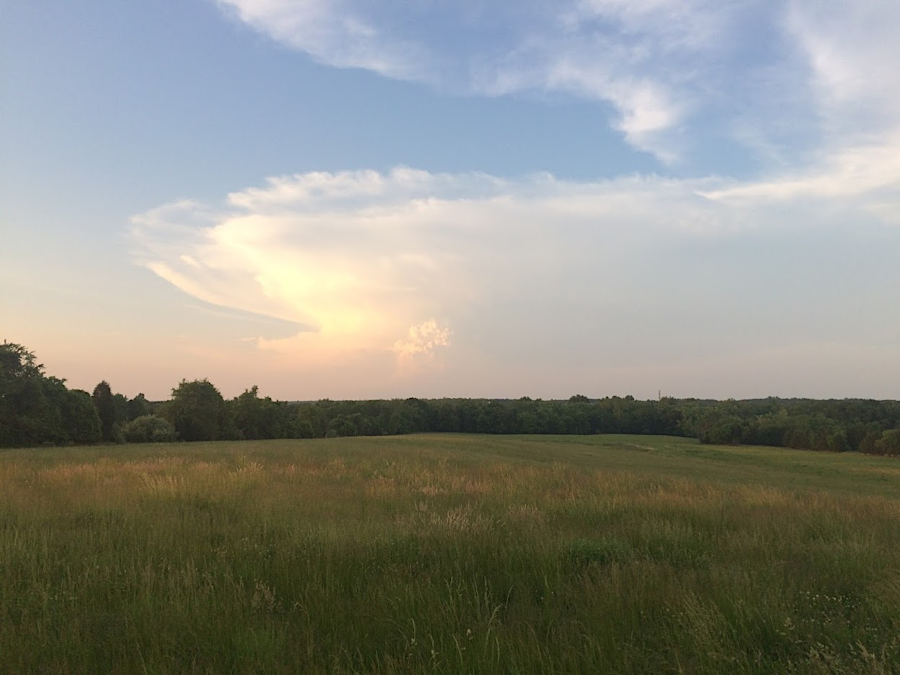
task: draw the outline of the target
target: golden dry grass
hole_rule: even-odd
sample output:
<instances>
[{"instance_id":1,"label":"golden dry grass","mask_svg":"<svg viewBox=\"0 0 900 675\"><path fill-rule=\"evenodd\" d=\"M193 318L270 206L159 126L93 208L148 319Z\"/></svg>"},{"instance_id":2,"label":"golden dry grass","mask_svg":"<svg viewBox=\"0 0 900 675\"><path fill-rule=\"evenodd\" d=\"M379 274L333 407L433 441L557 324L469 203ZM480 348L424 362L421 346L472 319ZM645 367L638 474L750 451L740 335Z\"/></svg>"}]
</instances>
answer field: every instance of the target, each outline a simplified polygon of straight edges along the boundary
<instances>
[{"instance_id":1,"label":"golden dry grass","mask_svg":"<svg viewBox=\"0 0 900 675\"><path fill-rule=\"evenodd\" d=\"M900 673L900 491L892 459L762 449L701 447L689 440L641 437L486 437L438 436L7 451L0 455L0 672L142 672L605 673Z\"/></svg>"}]
</instances>

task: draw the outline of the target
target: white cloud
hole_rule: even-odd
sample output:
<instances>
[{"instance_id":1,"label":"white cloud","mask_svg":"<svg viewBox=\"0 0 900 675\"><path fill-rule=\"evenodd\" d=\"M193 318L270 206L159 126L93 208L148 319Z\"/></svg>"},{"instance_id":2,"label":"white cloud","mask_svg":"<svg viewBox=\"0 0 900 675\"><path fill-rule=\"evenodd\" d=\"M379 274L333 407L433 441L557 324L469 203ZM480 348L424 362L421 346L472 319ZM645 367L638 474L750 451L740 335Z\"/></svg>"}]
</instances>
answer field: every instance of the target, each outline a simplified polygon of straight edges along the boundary
<instances>
[{"instance_id":1,"label":"white cloud","mask_svg":"<svg viewBox=\"0 0 900 675\"><path fill-rule=\"evenodd\" d=\"M330 66L365 68L389 77L422 82L448 91L493 96L526 91L562 92L602 103L612 108L608 121L635 148L652 153L665 163L684 159L703 142L729 133L764 162L776 161L797 167L818 161L836 151L878 142L897 129L900 112L900 82L894 65L900 61L900 43L894 37L900 27L900 4L874 0L803 0L722 2L715 0L562 0L552 3L532 0L480 3L443 0L415 4L393 1L371 3L360 0L218 0L218 4L257 30Z\"/></svg>"},{"instance_id":2,"label":"white cloud","mask_svg":"<svg viewBox=\"0 0 900 675\"><path fill-rule=\"evenodd\" d=\"M581 0L576 2L573 14L574 23L599 19L617 21L624 33L630 35L646 35L652 37L662 51L675 52L684 49L712 48L721 42L721 33L728 29L729 20L728 15L734 11L727 3L705 0Z\"/></svg>"},{"instance_id":3,"label":"white cloud","mask_svg":"<svg viewBox=\"0 0 900 675\"><path fill-rule=\"evenodd\" d=\"M891 314L900 278L892 253L900 244L900 61L900 5L868 0L849 5L832 0L717 2L713 0L588 0L497 2L364 3L359 0L218 0L243 22L327 65L370 69L385 76L424 82L448 91L494 96L526 91L563 92L610 106L609 120L633 146L675 162L697 141L714 142L727 130L758 153L768 167L755 179L626 176L604 181L572 182L545 175L505 178L475 173L441 174L401 167L391 171L314 172L269 178L263 185L236 191L215 205L184 201L143 213L134 219L135 256L142 265L189 295L220 306L296 322L295 337L256 340L256 346L283 368L328 374L344 368L336 395L353 395L355 383L395 379L437 378L434 395L620 393L633 380L650 396L662 385L677 395L756 395L818 392L767 388L736 393L725 381L728 371L816 381L820 394L862 393L846 374L879 366L867 381L882 383L881 395L898 396L889 383L899 381L900 319ZM677 392L659 378L681 386L693 378L704 389ZM503 392L477 386L489 382L509 383ZM840 373L828 359L838 353L843 361ZM534 388L555 381L569 390Z\"/></svg>"},{"instance_id":4,"label":"white cloud","mask_svg":"<svg viewBox=\"0 0 900 675\"><path fill-rule=\"evenodd\" d=\"M714 380L715 363L739 361L747 352L780 354L804 344L827 342L844 351L900 336L900 322L881 310L892 305L900 275L889 252L900 245L900 229L883 227L896 216L896 198L863 182L854 193L784 189L779 201L771 200L771 188L716 179L680 180L637 176L597 182L568 182L544 174L516 180L473 174L434 174L402 168L389 172L312 173L270 179L265 186L232 193L222 209L187 203L135 217L135 240L141 264L188 295L229 308L289 320L310 327L287 339L258 339L257 346L284 364L283 369L325 373L342 368L368 383L395 378L443 378L433 394L475 393L472 382L521 382L523 389L495 394L546 393L527 387L563 379L595 392L589 380L619 373L680 372L692 363L703 381ZM341 395L353 395L349 374ZM186 225L170 222L180 212ZM884 372L897 372L898 362Z\"/></svg>"},{"instance_id":5,"label":"white cloud","mask_svg":"<svg viewBox=\"0 0 900 675\"><path fill-rule=\"evenodd\" d=\"M422 79L425 74L424 68L426 56L422 49L395 36L387 36L351 2L336 0L218 0L221 6L231 11L242 21L291 47L308 53L316 59L329 65L345 68L355 67L368 69L390 77L401 79Z\"/></svg>"},{"instance_id":6,"label":"white cloud","mask_svg":"<svg viewBox=\"0 0 900 675\"><path fill-rule=\"evenodd\" d=\"M826 115L856 118L856 122L865 121L865 130L876 124L896 125L896 114L900 109L900 79L897 75L896 64L900 58L900 46L896 39L900 18L900 5L880 0L859 0L852 3L838 2L834 0L792 0L786 24L806 55L813 74L813 83Z\"/></svg>"},{"instance_id":7,"label":"white cloud","mask_svg":"<svg viewBox=\"0 0 900 675\"><path fill-rule=\"evenodd\" d=\"M426 364L430 366L435 363L437 349L449 347L451 334L449 327L440 324L433 318L409 328L406 338L395 342L392 348L397 357L399 367L405 370L414 369Z\"/></svg>"},{"instance_id":8,"label":"white cloud","mask_svg":"<svg viewBox=\"0 0 900 675\"><path fill-rule=\"evenodd\" d=\"M737 185L705 193L710 199L774 199L783 200L798 197L853 198L875 192L888 191L900 207L900 133L879 143L838 149L823 158L820 165L761 181Z\"/></svg>"},{"instance_id":9,"label":"white cloud","mask_svg":"<svg viewBox=\"0 0 900 675\"><path fill-rule=\"evenodd\" d=\"M811 106L808 115L788 116L795 134L814 132L816 144L787 170L782 170L754 182L733 186L707 194L714 199L779 199L807 198L850 199L869 194L867 208L877 210L889 220L897 221L900 196L900 81L895 64L900 62L900 42L895 39L900 23L900 5L873 0L848 3L825 0L793 0L787 4L783 26L802 56L808 73L806 86Z\"/></svg>"},{"instance_id":10,"label":"white cloud","mask_svg":"<svg viewBox=\"0 0 900 675\"><path fill-rule=\"evenodd\" d=\"M424 82L450 91L492 95L501 95L527 90L559 91L611 104L618 113L610 121L630 143L667 161L674 159L677 133L701 90L697 84L705 63L728 50L737 37L742 7L707 0L626 2L622 0L568 0L550 4L538 1L482 3L439 1L416 5L396 2L365 3L360 0L217 0L222 7L257 30L330 66L366 68L387 77Z\"/></svg>"}]
</instances>

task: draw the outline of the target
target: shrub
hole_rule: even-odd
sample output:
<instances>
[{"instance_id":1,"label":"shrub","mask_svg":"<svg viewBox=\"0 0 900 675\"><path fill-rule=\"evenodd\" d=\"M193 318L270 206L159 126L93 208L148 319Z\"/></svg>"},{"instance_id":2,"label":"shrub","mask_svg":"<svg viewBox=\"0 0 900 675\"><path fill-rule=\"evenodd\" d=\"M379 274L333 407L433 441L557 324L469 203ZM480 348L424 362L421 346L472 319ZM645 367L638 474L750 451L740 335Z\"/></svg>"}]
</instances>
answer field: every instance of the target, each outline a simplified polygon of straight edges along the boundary
<instances>
[{"instance_id":1,"label":"shrub","mask_svg":"<svg viewBox=\"0 0 900 675\"><path fill-rule=\"evenodd\" d=\"M176 430L166 419L153 415L143 415L124 425L122 430L126 441L132 443L165 442L171 442L176 440L177 436Z\"/></svg>"},{"instance_id":2,"label":"shrub","mask_svg":"<svg viewBox=\"0 0 900 675\"><path fill-rule=\"evenodd\" d=\"M887 455L900 455L900 429L889 430L884 431L880 440L875 443L875 449L878 454Z\"/></svg>"}]
</instances>

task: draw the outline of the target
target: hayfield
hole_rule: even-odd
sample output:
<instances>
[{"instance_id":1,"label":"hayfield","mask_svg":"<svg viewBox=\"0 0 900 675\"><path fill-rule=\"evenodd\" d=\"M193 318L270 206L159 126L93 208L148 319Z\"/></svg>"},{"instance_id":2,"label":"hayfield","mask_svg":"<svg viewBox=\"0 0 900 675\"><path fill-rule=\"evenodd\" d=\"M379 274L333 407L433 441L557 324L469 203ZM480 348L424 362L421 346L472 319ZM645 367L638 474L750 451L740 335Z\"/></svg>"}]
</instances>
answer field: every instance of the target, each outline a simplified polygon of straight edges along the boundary
<instances>
[{"instance_id":1,"label":"hayfield","mask_svg":"<svg viewBox=\"0 0 900 675\"><path fill-rule=\"evenodd\" d=\"M900 672L900 459L771 449L701 446L689 439L632 436L532 437L426 435L402 437L36 449L0 451L0 673L889 673Z\"/></svg>"}]
</instances>

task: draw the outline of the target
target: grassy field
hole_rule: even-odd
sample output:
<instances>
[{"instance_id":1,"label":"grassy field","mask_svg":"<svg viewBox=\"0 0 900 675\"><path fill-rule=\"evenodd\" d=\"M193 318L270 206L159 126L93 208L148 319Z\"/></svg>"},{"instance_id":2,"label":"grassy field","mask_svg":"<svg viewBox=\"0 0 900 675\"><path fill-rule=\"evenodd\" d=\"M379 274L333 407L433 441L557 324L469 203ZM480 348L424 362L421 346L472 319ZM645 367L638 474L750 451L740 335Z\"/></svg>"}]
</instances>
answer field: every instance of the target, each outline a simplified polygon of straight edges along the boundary
<instances>
[{"instance_id":1,"label":"grassy field","mask_svg":"<svg viewBox=\"0 0 900 675\"><path fill-rule=\"evenodd\" d=\"M402 437L0 451L0 672L9 673L878 673L900 672L900 460L773 449L700 446L691 440L660 437L495 437L430 435Z\"/></svg>"}]
</instances>

